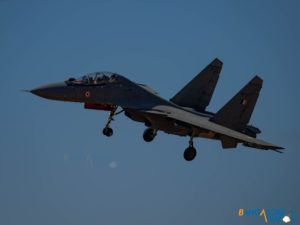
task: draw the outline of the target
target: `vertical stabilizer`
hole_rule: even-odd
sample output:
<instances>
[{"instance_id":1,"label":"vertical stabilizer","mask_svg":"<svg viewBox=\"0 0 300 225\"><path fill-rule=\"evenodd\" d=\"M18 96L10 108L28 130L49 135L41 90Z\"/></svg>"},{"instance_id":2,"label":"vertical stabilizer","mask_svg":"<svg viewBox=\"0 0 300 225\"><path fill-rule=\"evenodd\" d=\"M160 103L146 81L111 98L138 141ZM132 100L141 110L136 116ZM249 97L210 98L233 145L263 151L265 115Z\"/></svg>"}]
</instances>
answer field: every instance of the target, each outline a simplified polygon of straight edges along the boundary
<instances>
[{"instance_id":1,"label":"vertical stabilizer","mask_svg":"<svg viewBox=\"0 0 300 225\"><path fill-rule=\"evenodd\" d=\"M216 86L223 63L217 58L206 67L199 73L182 89L172 98L169 100L180 106L192 108L200 112L205 111L205 109L208 105L210 101Z\"/></svg>"},{"instance_id":2,"label":"vertical stabilizer","mask_svg":"<svg viewBox=\"0 0 300 225\"><path fill-rule=\"evenodd\" d=\"M217 112L211 120L212 121L219 124L235 130L240 131L244 130L248 123L251 117L253 111L261 89L263 81L259 76L255 76L252 80L241 89L234 97Z\"/></svg>"}]
</instances>

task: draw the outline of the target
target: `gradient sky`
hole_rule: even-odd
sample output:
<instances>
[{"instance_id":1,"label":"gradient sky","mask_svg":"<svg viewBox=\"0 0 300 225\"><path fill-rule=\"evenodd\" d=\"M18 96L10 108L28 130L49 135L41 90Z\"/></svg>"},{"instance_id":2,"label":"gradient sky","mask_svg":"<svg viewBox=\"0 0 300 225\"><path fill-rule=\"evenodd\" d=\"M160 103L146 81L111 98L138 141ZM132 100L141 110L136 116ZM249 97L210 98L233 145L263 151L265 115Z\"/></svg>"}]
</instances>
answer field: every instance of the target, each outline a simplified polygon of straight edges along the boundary
<instances>
[{"instance_id":1,"label":"gradient sky","mask_svg":"<svg viewBox=\"0 0 300 225\"><path fill-rule=\"evenodd\" d=\"M299 163L300 152L299 93L300 26L299 1L268 0L246 1L85 1L34 1L0 0L0 72L1 76L0 89L1 108L0 113L0 225L69 225L90 224L118 225L247 224L264 224L262 218L255 217L243 218L237 216L238 208L282 208L295 211L298 220L300 192ZM250 122L264 131L259 137L272 143L286 147L286 153L280 154L270 151L261 151L240 146L234 150L222 150L220 142L203 139L194 140L199 156L192 162L185 162L182 156L189 139L160 133L152 143L145 143L142 138L143 124L132 122L122 114L113 122L114 136L110 138L102 136L101 132L107 118L107 112L84 110L82 104L49 101L21 91L46 83L64 80L71 76L80 76L85 73L104 70L120 73L137 82L147 84L167 99L171 97L215 57L220 58L224 63L220 79L208 110L216 111L257 73L264 79L263 89Z\"/></svg>"}]
</instances>

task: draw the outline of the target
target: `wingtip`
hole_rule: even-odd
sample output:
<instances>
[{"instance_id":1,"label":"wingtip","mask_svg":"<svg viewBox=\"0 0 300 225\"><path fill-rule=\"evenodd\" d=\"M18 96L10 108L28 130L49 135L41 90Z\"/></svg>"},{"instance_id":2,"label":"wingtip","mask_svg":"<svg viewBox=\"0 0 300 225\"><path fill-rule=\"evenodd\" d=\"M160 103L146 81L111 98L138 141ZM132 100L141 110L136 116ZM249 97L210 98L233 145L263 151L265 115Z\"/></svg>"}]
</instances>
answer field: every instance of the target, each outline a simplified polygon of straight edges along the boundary
<instances>
[{"instance_id":1,"label":"wingtip","mask_svg":"<svg viewBox=\"0 0 300 225\"><path fill-rule=\"evenodd\" d=\"M284 152L277 149L270 149L276 152L281 154L284 153Z\"/></svg>"},{"instance_id":2,"label":"wingtip","mask_svg":"<svg viewBox=\"0 0 300 225\"><path fill-rule=\"evenodd\" d=\"M284 151L281 151L286 149L284 147L276 146L276 147L269 149L278 153L284 153Z\"/></svg>"}]
</instances>

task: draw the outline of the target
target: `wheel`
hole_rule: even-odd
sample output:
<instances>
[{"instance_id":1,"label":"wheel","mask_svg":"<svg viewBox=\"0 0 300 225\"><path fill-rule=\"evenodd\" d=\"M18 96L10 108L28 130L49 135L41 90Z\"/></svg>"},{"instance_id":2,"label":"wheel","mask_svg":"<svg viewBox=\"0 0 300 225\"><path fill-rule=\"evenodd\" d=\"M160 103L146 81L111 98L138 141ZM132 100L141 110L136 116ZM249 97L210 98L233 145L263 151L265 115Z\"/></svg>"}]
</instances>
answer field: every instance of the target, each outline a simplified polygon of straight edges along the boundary
<instances>
[{"instance_id":1,"label":"wheel","mask_svg":"<svg viewBox=\"0 0 300 225\"><path fill-rule=\"evenodd\" d=\"M113 129L109 127L105 127L103 130L103 134L108 137L112 136L113 134Z\"/></svg>"},{"instance_id":2,"label":"wheel","mask_svg":"<svg viewBox=\"0 0 300 225\"><path fill-rule=\"evenodd\" d=\"M188 147L184 152L184 159L187 161L191 161L196 157L197 153L196 149L193 147Z\"/></svg>"},{"instance_id":3,"label":"wheel","mask_svg":"<svg viewBox=\"0 0 300 225\"><path fill-rule=\"evenodd\" d=\"M143 134L143 138L146 142L150 142L153 141L154 137L155 139L156 134L155 130L151 128L147 128L144 132Z\"/></svg>"}]
</instances>

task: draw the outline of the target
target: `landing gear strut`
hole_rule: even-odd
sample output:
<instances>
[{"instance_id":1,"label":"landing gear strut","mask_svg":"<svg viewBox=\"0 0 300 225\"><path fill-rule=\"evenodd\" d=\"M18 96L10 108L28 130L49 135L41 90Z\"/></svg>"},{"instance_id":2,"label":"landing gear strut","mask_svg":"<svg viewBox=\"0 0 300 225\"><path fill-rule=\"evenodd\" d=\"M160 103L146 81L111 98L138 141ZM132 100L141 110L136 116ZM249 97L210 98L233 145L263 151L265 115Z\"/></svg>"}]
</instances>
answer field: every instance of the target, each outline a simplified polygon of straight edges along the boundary
<instances>
[{"instance_id":1,"label":"landing gear strut","mask_svg":"<svg viewBox=\"0 0 300 225\"><path fill-rule=\"evenodd\" d=\"M110 123L115 119L113 117L123 112L125 110L122 110L116 113L116 111L118 107L117 106L111 111L110 111L108 119L106 124L102 132L103 134L104 135L108 137L112 136L113 134L113 129L109 127Z\"/></svg>"},{"instance_id":2,"label":"landing gear strut","mask_svg":"<svg viewBox=\"0 0 300 225\"><path fill-rule=\"evenodd\" d=\"M191 161L196 157L197 153L197 152L193 145L193 138L191 135L189 143L189 147L184 151L184 159L187 161Z\"/></svg>"},{"instance_id":3,"label":"landing gear strut","mask_svg":"<svg viewBox=\"0 0 300 225\"><path fill-rule=\"evenodd\" d=\"M144 131L143 136L144 141L149 142L153 141L153 140L157 134L157 130L156 130L152 128L148 128Z\"/></svg>"}]
</instances>

